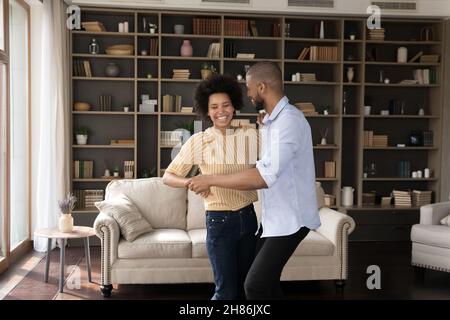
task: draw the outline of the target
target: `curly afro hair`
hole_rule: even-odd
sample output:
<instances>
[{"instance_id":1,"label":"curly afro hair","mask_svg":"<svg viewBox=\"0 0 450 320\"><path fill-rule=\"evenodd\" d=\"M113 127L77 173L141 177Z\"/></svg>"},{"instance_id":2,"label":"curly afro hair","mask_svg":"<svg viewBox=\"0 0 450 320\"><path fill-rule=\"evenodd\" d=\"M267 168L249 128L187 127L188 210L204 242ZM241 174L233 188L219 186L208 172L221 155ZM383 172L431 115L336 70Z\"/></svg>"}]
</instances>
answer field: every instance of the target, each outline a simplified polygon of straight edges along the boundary
<instances>
[{"instance_id":1,"label":"curly afro hair","mask_svg":"<svg viewBox=\"0 0 450 320\"><path fill-rule=\"evenodd\" d=\"M195 91L195 110L201 117L206 118L208 114L208 109L209 99L210 95L217 93L224 93L228 95L235 110L240 110L243 106L243 94L240 86L238 82L233 78L227 75L215 74L209 77L198 85Z\"/></svg>"}]
</instances>

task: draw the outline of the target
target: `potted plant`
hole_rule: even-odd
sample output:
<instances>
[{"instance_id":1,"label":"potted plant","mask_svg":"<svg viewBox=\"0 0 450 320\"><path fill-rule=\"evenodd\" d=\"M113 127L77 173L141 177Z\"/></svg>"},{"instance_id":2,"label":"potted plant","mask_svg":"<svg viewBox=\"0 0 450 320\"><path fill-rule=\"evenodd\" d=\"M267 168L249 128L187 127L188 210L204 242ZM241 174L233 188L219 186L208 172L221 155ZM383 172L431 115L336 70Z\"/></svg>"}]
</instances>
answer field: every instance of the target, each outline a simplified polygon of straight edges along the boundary
<instances>
[{"instance_id":1,"label":"potted plant","mask_svg":"<svg viewBox=\"0 0 450 320\"><path fill-rule=\"evenodd\" d=\"M78 145L86 145L87 143L89 131L88 128L84 127L80 127L76 129L75 130L76 140Z\"/></svg>"},{"instance_id":2,"label":"potted plant","mask_svg":"<svg viewBox=\"0 0 450 320\"><path fill-rule=\"evenodd\" d=\"M205 80L210 76L215 73L216 73L216 69L214 65L212 63L208 63L206 62L202 64L201 73L202 80Z\"/></svg>"},{"instance_id":3,"label":"potted plant","mask_svg":"<svg viewBox=\"0 0 450 320\"><path fill-rule=\"evenodd\" d=\"M154 34L155 32L156 34L157 26L157 25L152 23L149 23L149 29L150 33Z\"/></svg>"},{"instance_id":4,"label":"potted plant","mask_svg":"<svg viewBox=\"0 0 450 320\"><path fill-rule=\"evenodd\" d=\"M65 199L61 200L58 201L58 205L60 209L61 214L60 215L58 225L60 231L65 233L74 231L73 230L73 221L72 212L75 207L75 202L76 204L77 199L73 194L69 194Z\"/></svg>"},{"instance_id":5,"label":"potted plant","mask_svg":"<svg viewBox=\"0 0 450 320\"><path fill-rule=\"evenodd\" d=\"M348 35L349 35L349 39L351 40L355 40L356 38L356 32L353 30L351 30Z\"/></svg>"},{"instance_id":6,"label":"potted plant","mask_svg":"<svg viewBox=\"0 0 450 320\"><path fill-rule=\"evenodd\" d=\"M113 172L114 177L119 177L120 173L119 165L118 167L117 164L114 168L114 174Z\"/></svg>"}]
</instances>

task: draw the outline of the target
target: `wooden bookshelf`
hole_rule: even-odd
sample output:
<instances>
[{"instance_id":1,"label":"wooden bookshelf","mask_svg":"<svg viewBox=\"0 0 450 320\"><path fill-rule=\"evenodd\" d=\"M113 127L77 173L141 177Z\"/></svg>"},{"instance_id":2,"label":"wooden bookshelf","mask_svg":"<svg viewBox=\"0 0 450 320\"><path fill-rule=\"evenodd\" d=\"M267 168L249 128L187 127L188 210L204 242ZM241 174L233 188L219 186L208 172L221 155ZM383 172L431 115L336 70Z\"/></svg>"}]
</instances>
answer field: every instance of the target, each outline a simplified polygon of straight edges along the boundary
<instances>
[{"instance_id":1,"label":"wooden bookshelf","mask_svg":"<svg viewBox=\"0 0 450 320\"><path fill-rule=\"evenodd\" d=\"M355 187L355 204L349 210L366 210L362 204L362 193L373 190L385 197L387 190L417 188L433 190L435 202L440 200L440 172L444 51L443 50L443 20L416 20L383 18L386 40L371 40L365 26L365 17L340 17L276 15L152 10L116 9L85 7L83 11L83 19L103 22L108 32L71 31L71 59L91 61L93 78L72 76L72 102L88 102L93 108L86 112L72 111L72 127L87 126L92 132L93 145L83 146L73 145L71 157L75 160L94 160L94 177L102 176L106 166L112 171L115 165L123 166L123 161L130 160L135 161L134 178L141 178L144 172L159 172L170 164L171 149L161 145L160 132L175 130L182 124L198 118L194 113L162 112L162 96L167 95L181 95L183 106L193 106L192 92L201 79L200 69L203 62L212 62L219 72L235 76L245 74L245 66L260 61L271 61L279 65L282 71L286 94L292 103L313 102L319 114L306 117L312 129L317 180L321 182L326 193L336 196L336 207L341 207L340 189L344 186ZM430 179L395 178L397 161L409 159L413 170L432 168L435 174ZM408 134L414 130L433 130L433 147L394 147L400 142L407 144ZM338 59L298 60L299 54L305 47L337 47ZM415 62L399 63L393 60L400 45L408 48L408 59L420 52L439 55L439 62ZM231 31L226 29L226 20L255 20L258 36L253 36L250 27L246 35L228 35ZM424 84L403 84L399 81L412 75L413 69L430 69L436 76L436 83ZM372 130L377 134L388 134L390 143L388 147L364 147L364 130ZM207 34L208 29L200 29L204 34L194 34L193 18L218 18L218 34ZM104 189L109 181L104 179L72 179L72 189ZM390 99L404 100L407 108L405 114L380 115L380 111L387 108ZM118 44L130 44L134 46L134 53L126 56L112 56L105 53L107 47ZM152 113L140 113L139 106L144 93L159 101L158 110ZM244 108L236 116L255 122L257 115L249 100L245 99ZM364 179L364 168L373 161L384 175ZM113 96L112 110L100 111L98 99L101 94ZM194 50L193 57L180 57L180 47L184 39L190 40ZM336 178L324 178L324 161L334 161L336 165ZM297 73L316 73L316 81L302 82L292 81L292 75ZM104 69L112 61L120 67L120 75L114 78L105 77ZM420 28L433 25L435 31L433 40L420 40ZM158 47L157 56L143 56L140 51L149 49L150 39L157 39ZM107 146L109 139L134 139L134 146ZM220 43L220 58L207 58L208 47L213 42ZM190 69L190 79L172 79L172 69ZM234 53L255 53L255 59L238 59L224 48L234 46ZM88 45L93 37L100 44L100 52L96 55L89 54ZM333 146L320 146L320 130L329 128L328 143ZM117 22L129 21L130 33L117 33ZM159 27L152 35L143 27L143 18ZM392 81L388 84L378 82L380 69ZM317 27L324 20L325 30L324 40L319 38ZM184 24L185 34L174 34L174 24ZM352 83L347 80L347 67L353 67L354 75ZM390 209L374 205L369 210L383 212ZM364 115L364 105L372 105L372 114ZM420 116L416 113L421 106L425 108L425 115ZM368 53L377 53L376 60L368 60ZM330 108L328 116L322 113L325 106ZM245 91L245 80L240 80L241 87ZM123 106L130 106L129 112L123 112ZM354 40L349 39L350 34L356 35ZM344 113L343 100L345 94L346 100Z\"/></svg>"}]
</instances>

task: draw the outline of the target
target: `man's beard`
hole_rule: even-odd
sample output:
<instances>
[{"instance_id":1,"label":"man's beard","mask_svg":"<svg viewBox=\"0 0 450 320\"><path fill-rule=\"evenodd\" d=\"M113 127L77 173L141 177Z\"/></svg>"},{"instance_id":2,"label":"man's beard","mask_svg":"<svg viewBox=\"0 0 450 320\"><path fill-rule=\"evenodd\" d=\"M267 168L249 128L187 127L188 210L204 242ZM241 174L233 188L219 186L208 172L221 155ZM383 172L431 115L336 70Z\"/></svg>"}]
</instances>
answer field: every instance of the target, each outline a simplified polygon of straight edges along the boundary
<instances>
[{"instance_id":1,"label":"man's beard","mask_svg":"<svg viewBox=\"0 0 450 320\"><path fill-rule=\"evenodd\" d=\"M261 99L259 95L254 99L253 98L254 104L254 106L258 112L262 110L265 110L265 104L263 99Z\"/></svg>"}]
</instances>

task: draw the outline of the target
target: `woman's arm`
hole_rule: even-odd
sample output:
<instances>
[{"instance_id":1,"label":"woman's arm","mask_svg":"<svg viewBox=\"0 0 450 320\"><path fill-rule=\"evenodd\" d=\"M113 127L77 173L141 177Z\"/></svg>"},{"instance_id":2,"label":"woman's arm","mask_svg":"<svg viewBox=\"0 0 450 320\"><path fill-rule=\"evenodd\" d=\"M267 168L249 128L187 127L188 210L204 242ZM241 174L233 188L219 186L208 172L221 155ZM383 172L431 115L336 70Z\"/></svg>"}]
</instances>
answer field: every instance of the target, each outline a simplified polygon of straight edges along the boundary
<instances>
[{"instance_id":1,"label":"woman's arm","mask_svg":"<svg viewBox=\"0 0 450 320\"><path fill-rule=\"evenodd\" d=\"M164 184L176 188L184 188L188 186L190 182L190 178L181 177L169 172L165 172L162 179Z\"/></svg>"}]
</instances>

